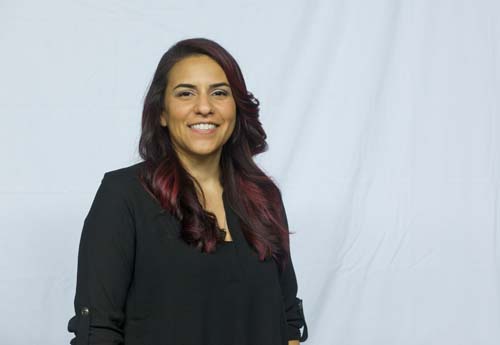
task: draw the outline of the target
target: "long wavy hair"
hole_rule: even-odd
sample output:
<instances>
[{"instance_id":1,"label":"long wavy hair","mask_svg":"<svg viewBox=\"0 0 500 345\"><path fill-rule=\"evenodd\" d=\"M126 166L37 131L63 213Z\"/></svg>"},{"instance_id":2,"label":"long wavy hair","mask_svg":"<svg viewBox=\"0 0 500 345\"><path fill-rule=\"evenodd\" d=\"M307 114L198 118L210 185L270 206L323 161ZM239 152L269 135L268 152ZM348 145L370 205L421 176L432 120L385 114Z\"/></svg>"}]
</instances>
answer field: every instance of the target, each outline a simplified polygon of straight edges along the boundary
<instances>
[{"instance_id":1,"label":"long wavy hair","mask_svg":"<svg viewBox=\"0 0 500 345\"><path fill-rule=\"evenodd\" d=\"M203 193L198 181L183 167L172 145L168 128L160 126L160 115L164 107L164 97L170 70L180 60L193 55L206 55L216 61L224 71L229 82L236 105L236 121L234 131L222 149L220 161L221 174L220 180L225 195L234 211L238 215L244 236L258 254L259 260L265 260L269 255L279 263L282 270L290 254L289 241L289 231L280 189L254 162L252 157L267 150L266 134L259 119L259 102L247 88L239 66L231 54L216 42L205 38L193 38L180 41L168 49L161 58L155 72L144 100L141 135L139 143L139 153L145 163L140 174L141 182L146 189L159 203L162 208L177 218L181 224L181 238L187 243L206 253L215 252L217 244L224 240L225 234L218 226L215 214L204 210L197 196L195 183Z\"/></svg>"}]
</instances>

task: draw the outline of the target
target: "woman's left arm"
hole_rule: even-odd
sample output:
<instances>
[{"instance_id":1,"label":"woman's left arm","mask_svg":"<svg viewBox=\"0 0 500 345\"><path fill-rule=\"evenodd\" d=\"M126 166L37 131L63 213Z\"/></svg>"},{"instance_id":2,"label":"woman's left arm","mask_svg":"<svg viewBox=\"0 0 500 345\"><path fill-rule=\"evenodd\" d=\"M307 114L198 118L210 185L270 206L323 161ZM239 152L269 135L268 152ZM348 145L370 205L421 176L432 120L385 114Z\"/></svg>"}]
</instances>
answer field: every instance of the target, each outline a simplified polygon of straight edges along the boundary
<instances>
[{"instance_id":1,"label":"woman's left arm","mask_svg":"<svg viewBox=\"0 0 500 345\"><path fill-rule=\"evenodd\" d=\"M288 345L298 345L299 341L304 342L308 337L306 320L305 319L302 306L302 300L297 297L298 286L297 285L297 281L290 253L287 259L288 261L280 277L280 281L287 324L287 333ZM288 223L284 206L282 201L282 206L281 204L285 225L288 230ZM300 330L303 326L304 328L301 336Z\"/></svg>"}]
</instances>

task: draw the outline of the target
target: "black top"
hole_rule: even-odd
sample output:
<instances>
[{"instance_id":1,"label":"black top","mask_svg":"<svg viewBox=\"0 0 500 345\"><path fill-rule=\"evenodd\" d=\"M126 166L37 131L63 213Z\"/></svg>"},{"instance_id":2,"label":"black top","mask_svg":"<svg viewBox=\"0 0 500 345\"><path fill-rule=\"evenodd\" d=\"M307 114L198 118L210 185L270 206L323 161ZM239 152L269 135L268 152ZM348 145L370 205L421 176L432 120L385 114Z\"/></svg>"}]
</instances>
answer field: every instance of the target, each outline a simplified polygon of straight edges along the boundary
<instances>
[{"instance_id":1,"label":"black top","mask_svg":"<svg viewBox=\"0 0 500 345\"><path fill-rule=\"evenodd\" d=\"M269 257L264 261L259 261L257 253L246 240L240 227L239 220L223 192L223 200L228 226L234 242L221 243L212 254L203 253L179 239L180 222L163 210L141 185L138 178L141 163L105 173L84 222L79 246L76 291L74 303L75 315L69 320L68 331L75 333L71 345L108 345L115 344L138 345L285 345L292 339L307 340L307 331L301 301L297 296L297 283L291 257L286 269L280 274L277 263ZM299 329L304 326L302 338Z\"/></svg>"}]
</instances>

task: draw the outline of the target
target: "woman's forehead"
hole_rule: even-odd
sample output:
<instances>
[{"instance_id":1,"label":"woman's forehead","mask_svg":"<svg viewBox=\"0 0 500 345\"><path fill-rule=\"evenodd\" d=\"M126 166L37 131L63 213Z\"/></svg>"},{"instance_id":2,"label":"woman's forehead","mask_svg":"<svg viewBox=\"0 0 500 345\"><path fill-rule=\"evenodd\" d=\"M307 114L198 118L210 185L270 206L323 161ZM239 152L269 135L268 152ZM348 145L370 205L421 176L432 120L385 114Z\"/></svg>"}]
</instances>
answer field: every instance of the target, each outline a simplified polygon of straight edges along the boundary
<instances>
[{"instance_id":1,"label":"woman's forehead","mask_svg":"<svg viewBox=\"0 0 500 345\"><path fill-rule=\"evenodd\" d=\"M220 65L211 58L205 55L200 55L198 56L190 56L181 60L174 65L170 71L169 76L171 84L183 83L196 84L205 84L203 83L211 84L215 82L228 82L224 71Z\"/></svg>"}]
</instances>

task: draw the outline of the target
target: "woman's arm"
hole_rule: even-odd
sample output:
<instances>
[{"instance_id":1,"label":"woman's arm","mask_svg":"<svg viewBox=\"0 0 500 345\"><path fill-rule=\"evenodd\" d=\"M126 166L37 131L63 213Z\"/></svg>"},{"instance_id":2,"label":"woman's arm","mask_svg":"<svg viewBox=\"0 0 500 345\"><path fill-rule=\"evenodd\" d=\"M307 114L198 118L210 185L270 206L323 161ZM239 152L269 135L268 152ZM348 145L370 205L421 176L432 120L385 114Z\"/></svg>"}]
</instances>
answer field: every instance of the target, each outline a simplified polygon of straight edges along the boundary
<instances>
[{"instance_id":1,"label":"woman's arm","mask_svg":"<svg viewBox=\"0 0 500 345\"><path fill-rule=\"evenodd\" d=\"M307 331L307 326L302 307L302 300L297 297L298 286L291 256L291 253L288 257L288 261L285 268L281 274L280 281L285 309L285 312L288 326L287 329L287 334L289 345L295 345L306 340L308 336ZM285 224L288 230L288 223L285 208L282 200L281 206ZM302 336L300 330L303 326L304 328Z\"/></svg>"},{"instance_id":2,"label":"woman's arm","mask_svg":"<svg viewBox=\"0 0 500 345\"><path fill-rule=\"evenodd\" d=\"M134 263L135 233L135 228L131 210L124 193L124 185L116 175L105 173L84 223L79 246L76 291L74 302L75 315L69 320L68 331L75 333L75 337L71 340L71 345L112 345L124 344L123 326L125 318L124 310L128 289L132 279Z\"/></svg>"}]
</instances>

